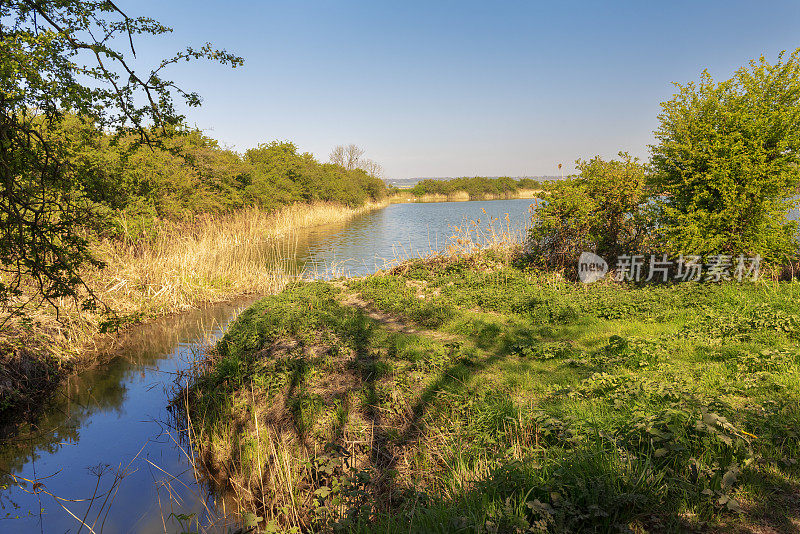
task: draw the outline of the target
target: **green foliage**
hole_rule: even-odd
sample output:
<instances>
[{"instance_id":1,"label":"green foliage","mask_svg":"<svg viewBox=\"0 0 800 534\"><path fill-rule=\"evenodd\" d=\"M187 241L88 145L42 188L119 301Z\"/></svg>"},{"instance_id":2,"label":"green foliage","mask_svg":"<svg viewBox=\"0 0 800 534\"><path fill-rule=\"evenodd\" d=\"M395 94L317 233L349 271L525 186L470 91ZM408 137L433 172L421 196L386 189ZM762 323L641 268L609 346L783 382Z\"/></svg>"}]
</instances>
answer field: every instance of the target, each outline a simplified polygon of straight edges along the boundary
<instances>
[{"instance_id":1,"label":"green foliage","mask_svg":"<svg viewBox=\"0 0 800 534\"><path fill-rule=\"evenodd\" d=\"M54 304L59 297L81 298L78 289L83 283L78 269L87 264L102 266L92 255L82 230L103 223L105 214L95 201L106 194L106 167L110 162L97 150L104 142L92 135L93 127L138 134L141 141L151 142L145 124L157 127L179 124L182 119L173 106L173 95L181 96L189 106L200 105L199 95L183 91L163 76L164 68L178 61L205 58L234 66L242 64L242 59L206 45L200 49L189 48L159 62L143 79L136 72L148 71L133 63L133 36L142 34L159 35L172 30L147 17L129 18L111 2L13 0L0 4L0 18L4 22L0 36L0 274L0 303L9 305L9 300L19 296L22 281L32 281L39 295ZM131 55L111 46L115 42L130 43ZM67 111L84 118L71 124L64 124ZM75 137L65 138L57 134L62 127L74 130Z\"/></svg>"},{"instance_id":2,"label":"green foliage","mask_svg":"<svg viewBox=\"0 0 800 534\"><path fill-rule=\"evenodd\" d=\"M65 146L65 156L83 185L82 196L96 209L105 233L119 234L131 239L147 238L153 232L156 219L180 220L192 218L200 214L215 214L229 212L251 205L270 210L296 202L331 201L354 207L386 197L384 182L359 169L347 170L337 165L318 163L310 153L299 153L292 142L272 142L247 151L244 156L220 147L218 142L196 129L173 127L146 130L154 144L142 144L136 135L110 136L100 130L95 122L66 113L61 122L47 134Z\"/></svg>"},{"instance_id":3,"label":"green foliage","mask_svg":"<svg viewBox=\"0 0 800 534\"><path fill-rule=\"evenodd\" d=\"M665 248L671 253L753 255L759 254L771 261L783 261L797 253L796 223L787 221L786 214L800 182L800 128L800 49L785 57L782 52L775 64L768 63L763 57L738 70L731 79L716 83L705 70L698 84L677 85L679 90L669 101L662 103L659 128L655 133L658 144L651 147L655 186L660 194L661 221Z\"/></svg>"},{"instance_id":4,"label":"green foliage","mask_svg":"<svg viewBox=\"0 0 800 534\"><path fill-rule=\"evenodd\" d=\"M200 384L201 399L229 399L235 390L270 396L292 391L284 416L308 437L330 420L352 421L344 434L321 432L327 440L305 464L310 476L300 491L312 504L315 529L349 532L537 532L682 531L704 525L726 529L739 524L757 524L800 485L797 394L800 389L800 290L795 282L771 287L735 284L687 284L634 287L577 284L519 267L493 253L411 261L391 273L346 281L343 290L322 282L295 284L242 314L218 347L223 356ZM370 316L391 318L374 321L356 307L341 304L351 292L370 302ZM349 356L347 367L362 380L330 373L329 360ZM290 355L268 351L288 340L300 342ZM229 408L220 410L218 422L232 419ZM362 456L349 444L366 442ZM407 333L393 331L399 323Z\"/></svg>"},{"instance_id":5,"label":"green foliage","mask_svg":"<svg viewBox=\"0 0 800 534\"><path fill-rule=\"evenodd\" d=\"M619 160L604 161L598 156L588 161L577 160L576 164L580 172L579 177L553 191L532 215L532 226L529 232L527 247L533 260L558 269L574 266L581 252L593 252L609 258L627 251L641 253L652 222L645 215L645 187L646 169L638 160L621 151Z\"/></svg>"},{"instance_id":6,"label":"green foliage","mask_svg":"<svg viewBox=\"0 0 800 534\"><path fill-rule=\"evenodd\" d=\"M322 164L316 161L310 153L298 153L297 147L293 143L275 141L247 151L244 158L251 170L251 177L244 193L249 202L268 209L296 202L332 201L353 207L359 206L369 200L380 200L386 196L386 186L382 180L358 168L348 169L336 164Z\"/></svg>"}]
</instances>

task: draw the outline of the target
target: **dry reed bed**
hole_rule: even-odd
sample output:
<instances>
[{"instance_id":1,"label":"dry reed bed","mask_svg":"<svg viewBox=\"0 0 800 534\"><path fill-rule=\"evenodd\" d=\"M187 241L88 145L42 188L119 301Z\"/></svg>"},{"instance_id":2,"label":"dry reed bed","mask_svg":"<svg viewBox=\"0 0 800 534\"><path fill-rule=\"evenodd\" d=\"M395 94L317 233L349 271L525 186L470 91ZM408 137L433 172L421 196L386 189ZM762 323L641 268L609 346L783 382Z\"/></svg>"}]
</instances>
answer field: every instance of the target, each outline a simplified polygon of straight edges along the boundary
<instances>
[{"instance_id":1,"label":"dry reed bed","mask_svg":"<svg viewBox=\"0 0 800 534\"><path fill-rule=\"evenodd\" d=\"M146 239L127 236L121 239L107 239L96 244L97 256L106 262L106 268L83 273L84 278L101 303L95 311L80 311L74 302L65 299L58 301L60 321L56 321L53 309L32 310L30 314L48 339L46 352L64 362L101 350L107 350L115 337L99 334L104 331L198 306L232 299L249 294L265 294L279 291L288 279L298 274L294 266L296 243L292 233L299 229L347 220L361 214L387 206L388 202L370 202L359 208L348 208L334 203L320 202L309 204L297 204L272 212L250 209L219 216L201 216L192 221L176 223L160 222L152 236Z\"/></svg>"}]
</instances>

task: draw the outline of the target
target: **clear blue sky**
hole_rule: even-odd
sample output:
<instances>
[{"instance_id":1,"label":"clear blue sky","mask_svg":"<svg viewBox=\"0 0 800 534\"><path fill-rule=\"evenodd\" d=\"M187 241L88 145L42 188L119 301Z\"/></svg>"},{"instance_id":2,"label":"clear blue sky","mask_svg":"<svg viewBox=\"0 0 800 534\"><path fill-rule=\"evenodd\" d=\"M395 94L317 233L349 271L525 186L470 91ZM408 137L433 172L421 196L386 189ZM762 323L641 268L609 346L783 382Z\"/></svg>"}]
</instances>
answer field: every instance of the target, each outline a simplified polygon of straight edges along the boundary
<instances>
[{"instance_id":1,"label":"clear blue sky","mask_svg":"<svg viewBox=\"0 0 800 534\"><path fill-rule=\"evenodd\" d=\"M559 161L570 171L576 158L609 157L623 149L646 159L661 102L674 92L671 82L695 81L704 67L716 78L727 78L739 66L762 54L773 60L780 50L800 47L800 2L707 1L623 1L474 2L468 1L259 2L253 1L124 0L117 3L131 15L148 15L176 29L170 36L138 41L139 58L164 56L185 44L199 46L207 41L245 57L245 66L234 70L207 63L181 64L170 72L177 82L202 94L204 107L187 111L189 120L229 147L242 150L273 139L290 140L324 160L334 145L356 143L384 167L388 178L479 175L554 175Z\"/></svg>"}]
</instances>

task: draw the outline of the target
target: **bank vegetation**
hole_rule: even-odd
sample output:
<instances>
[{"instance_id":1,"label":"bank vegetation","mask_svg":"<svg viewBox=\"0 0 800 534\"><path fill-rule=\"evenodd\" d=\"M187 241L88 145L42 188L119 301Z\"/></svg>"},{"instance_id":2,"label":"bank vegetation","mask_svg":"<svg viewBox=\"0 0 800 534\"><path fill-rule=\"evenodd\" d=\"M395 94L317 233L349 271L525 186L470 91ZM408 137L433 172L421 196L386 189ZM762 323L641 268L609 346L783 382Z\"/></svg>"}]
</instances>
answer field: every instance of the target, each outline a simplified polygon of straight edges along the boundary
<instances>
[{"instance_id":1,"label":"bank vegetation","mask_svg":"<svg viewBox=\"0 0 800 534\"><path fill-rule=\"evenodd\" d=\"M507 177L492 178L482 177L463 177L450 179L427 179L419 181L414 187L407 189L399 189L395 188L390 191L392 201L437 202L448 202L486 200L544 198L553 190L560 187L569 180L538 180L530 178L522 178L518 179Z\"/></svg>"},{"instance_id":2,"label":"bank vegetation","mask_svg":"<svg viewBox=\"0 0 800 534\"><path fill-rule=\"evenodd\" d=\"M294 261L294 234L303 228L345 220L387 204L385 182L358 167L319 162L310 154L300 152L292 142L269 142L240 154L225 148L198 130L185 128L149 131L149 144L135 135L117 136L106 133L95 123L77 115L67 115L54 127L40 129L52 146L57 148L76 186L68 194L83 216L71 222L74 238L85 245L86 261L68 275L80 281L73 291L59 292L59 279L33 275L28 262L37 258L29 248L26 261L5 263L0 278L0 287L5 291L0 322L0 413L22 415L57 380L78 365L87 365L113 350L117 331L151 318L249 294L267 294L280 290L287 278L298 274ZM25 238L8 224L3 229L5 241Z\"/></svg>"},{"instance_id":3,"label":"bank vegetation","mask_svg":"<svg viewBox=\"0 0 800 534\"><path fill-rule=\"evenodd\" d=\"M553 190L534 212L525 242L477 241L466 234L455 236L448 248L430 257L412 260L363 278L295 283L247 309L197 367L197 375L178 400L186 407L195 456L215 491L235 497L250 523L272 532L790 532L799 516L800 471L797 429L800 424L800 296L797 222L788 218L800 179L800 50L772 65L761 58L719 84L704 73L700 83L683 85L662 107L652 159L647 166L624 152L610 162L599 157L578 161L579 176ZM608 259L610 275L588 286L577 281L577 261L584 251ZM671 263L654 279L636 275L615 260L636 255ZM762 258L760 276L735 277L731 262L735 257ZM680 262L691 256L703 270L697 278L681 277Z\"/></svg>"}]
</instances>

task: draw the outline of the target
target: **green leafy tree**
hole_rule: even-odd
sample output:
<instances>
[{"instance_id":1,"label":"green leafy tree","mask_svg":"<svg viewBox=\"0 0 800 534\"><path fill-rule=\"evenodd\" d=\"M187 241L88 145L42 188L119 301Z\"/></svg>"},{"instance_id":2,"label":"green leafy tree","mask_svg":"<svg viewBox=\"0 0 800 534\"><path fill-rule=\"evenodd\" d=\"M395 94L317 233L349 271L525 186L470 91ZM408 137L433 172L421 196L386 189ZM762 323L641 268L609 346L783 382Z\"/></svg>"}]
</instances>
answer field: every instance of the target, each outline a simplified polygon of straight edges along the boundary
<instances>
[{"instance_id":1,"label":"green leafy tree","mask_svg":"<svg viewBox=\"0 0 800 534\"><path fill-rule=\"evenodd\" d=\"M583 251L595 251L596 245L592 240L593 229L596 225L596 205L588 195L586 185L577 181L565 184L538 205L532 216L532 224L528 234L526 249L529 257L535 264L552 269L567 269L574 265Z\"/></svg>"},{"instance_id":2,"label":"green leafy tree","mask_svg":"<svg viewBox=\"0 0 800 534\"><path fill-rule=\"evenodd\" d=\"M361 205L368 200L378 200L386 196L386 185L381 179L356 166L349 169L338 163L321 164L309 153L299 153L294 143L274 141L249 150L245 153L245 160L251 168L251 181L246 190L247 201L266 209L297 202L331 201L354 207Z\"/></svg>"},{"instance_id":3,"label":"green leafy tree","mask_svg":"<svg viewBox=\"0 0 800 534\"><path fill-rule=\"evenodd\" d=\"M206 58L236 67L243 60L207 44L199 49L188 48L141 71L135 57L134 36L163 34L171 30L148 17L130 18L109 1L55 0L7 0L0 3L0 270L0 301L6 304L21 293L21 284L31 280L39 295L53 303L57 297L80 297L80 268L87 264L101 265L91 253L83 230L103 218L92 197L98 197L97 184L102 182L102 162L75 156L75 144L49 133L58 130L68 111L100 129L135 132L143 143L152 143L151 128L179 125L183 118L175 109L173 97L181 97L190 107L201 104L198 94L184 91L162 75L168 66L179 61Z\"/></svg>"},{"instance_id":4,"label":"green leafy tree","mask_svg":"<svg viewBox=\"0 0 800 534\"><path fill-rule=\"evenodd\" d=\"M579 160L576 165L580 173L580 183L584 184L587 196L592 200L594 217L592 233L592 239L596 244L595 249L598 254L611 257L624 253L639 253L647 234L649 225L644 211L645 187L647 175L645 167L627 153L619 152L620 160L604 161L598 156L588 161Z\"/></svg>"},{"instance_id":5,"label":"green leafy tree","mask_svg":"<svg viewBox=\"0 0 800 534\"><path fill-rule=\"evenodd\" d=\"M781 53L776 64L769 64L763 57L738 70L732 78L717 84L706 70L698 83L676 84L679 90L669 101L662 103L659 129L654 133L659 143L651 147L655 187L660 194L660 223L666 249L672 253L751 255L758 254L771 261L781 261L796 253L796 224L786 218L800 180L800 49L787 57Z\"/></svg>"}]
</instances>

